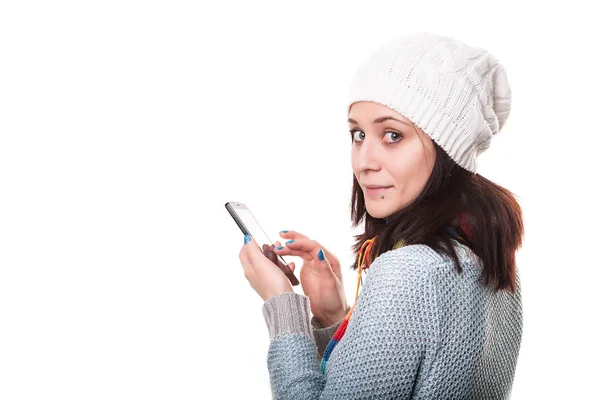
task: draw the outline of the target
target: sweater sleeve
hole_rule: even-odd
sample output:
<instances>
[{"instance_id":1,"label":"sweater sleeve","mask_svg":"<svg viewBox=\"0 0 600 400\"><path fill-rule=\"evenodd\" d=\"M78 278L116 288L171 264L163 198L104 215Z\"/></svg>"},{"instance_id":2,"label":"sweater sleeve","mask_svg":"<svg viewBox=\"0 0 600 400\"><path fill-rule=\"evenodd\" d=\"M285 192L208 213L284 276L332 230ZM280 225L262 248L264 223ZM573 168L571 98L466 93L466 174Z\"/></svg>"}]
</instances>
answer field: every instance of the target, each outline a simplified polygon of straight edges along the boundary
<instances>
[{"instance_id":1,"label":"sweater sleeve","mask_svg":"<svg viewBox=\"0 0 600 400\"><path fill-rule=\"evenodd\" d=\"M343 319L332 325L327 327L323 327L314 316L311 319L311 324L313 328L313 333L315 341L317 347L318 359L321 360L324 352L331 339L341 324Z\"/></svg>"},{"instance_id":2,"label":"sweater sleeve","mask_svg":"<svg viewBox=\"0 0 600 400\"><path fill-rule=\"evenodd\" d=\"M344 336L330 355L325 373L321 372L314 333L310 326L308 297L294 293L285 293L268 299L263 306L263 314L269 328L270 342L267 360L273 398L278 399L356 399L379 398L409 399L417 383L417 375L422 368L421 361L427 352L435 351L439 330L435 291L427 265L415 258L403 259L403 248L382 254L376 259L371 266Z\"/></svg>"}]
</instances>

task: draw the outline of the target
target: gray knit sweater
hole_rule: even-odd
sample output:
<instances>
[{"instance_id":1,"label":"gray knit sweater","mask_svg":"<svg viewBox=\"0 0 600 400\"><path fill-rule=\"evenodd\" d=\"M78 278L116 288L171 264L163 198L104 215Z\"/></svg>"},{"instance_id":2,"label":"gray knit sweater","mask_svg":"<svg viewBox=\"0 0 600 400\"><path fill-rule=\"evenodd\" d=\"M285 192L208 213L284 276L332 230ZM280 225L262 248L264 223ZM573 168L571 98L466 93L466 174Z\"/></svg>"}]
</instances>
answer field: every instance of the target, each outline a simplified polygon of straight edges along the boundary
<instances>
[{"instance_id":1,"label":"gray knit sweater","mask_svg":"<svg viewBox=\"0 0 600 400\"><path fill-rule=\"evenodd\" d=\"M505 291L494 293L492 289L477 283L481 261L468 247L453 241L463 268L462 275L457 272L450 258L424 245L411 245L388 251L376 258L369 268L344 336L331 353L324 375L320 369L320 361L325 348L341 321L330 327L323 327L311 316L308 297L294 292L273 296L265 302L262 309L271 339L267 359L273 399L509 399L521 341L522 325L522 308L519 282L516 294Z\"/></svg>"}]
</instances>

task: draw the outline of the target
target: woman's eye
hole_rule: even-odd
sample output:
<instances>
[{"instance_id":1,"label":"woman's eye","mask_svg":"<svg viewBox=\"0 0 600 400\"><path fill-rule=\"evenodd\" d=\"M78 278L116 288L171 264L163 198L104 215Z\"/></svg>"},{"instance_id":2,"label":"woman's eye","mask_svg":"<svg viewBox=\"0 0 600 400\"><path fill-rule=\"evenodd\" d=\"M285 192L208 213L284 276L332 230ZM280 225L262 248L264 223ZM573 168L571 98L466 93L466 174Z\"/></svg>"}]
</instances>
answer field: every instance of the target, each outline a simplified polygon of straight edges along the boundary
<instances>
[{"instance_id":1,"label":"woman's eye","mask_svg":"<svg viewBox=\"0 0 600 400\"><path fill-rule=\"evenodd\" d=\"M351 135L352 142L362 142L363 139L364 141L364 132L360 130L351 130L350 133L350 137ZM389 135L393 142L389 142L386 144L390 145L394 144L398 142L402 139L402 135L396 132L392 131L388 131L385 135ZM360 141L354 133L359 132L363 135L358 135L360 139Z\"/></svg>"},{"instance_id":2,"label":"woman's eye","mask_svg":"<svg viewBox=\"0 0 600 400\"><path fill-rule=\"evenodd\" d=\"M394 143L399 142L402 137L402 135L396 132L392 131L388 132L386 132L386 134L390 134L390 139L391 137Z\"/></svg>"},{"instance_id":3,"label":"woman's eye","mask_svg":"<svg viewBox=\"0 0 600 400\"><path fill-rule=\"evenodd\" d=\"M355 136L355 133L358 132L363 132L359 130L351 130L350 132L350 136L352 140L352 142L358 141L357 140Z\"/></svg>"}]
</instances>

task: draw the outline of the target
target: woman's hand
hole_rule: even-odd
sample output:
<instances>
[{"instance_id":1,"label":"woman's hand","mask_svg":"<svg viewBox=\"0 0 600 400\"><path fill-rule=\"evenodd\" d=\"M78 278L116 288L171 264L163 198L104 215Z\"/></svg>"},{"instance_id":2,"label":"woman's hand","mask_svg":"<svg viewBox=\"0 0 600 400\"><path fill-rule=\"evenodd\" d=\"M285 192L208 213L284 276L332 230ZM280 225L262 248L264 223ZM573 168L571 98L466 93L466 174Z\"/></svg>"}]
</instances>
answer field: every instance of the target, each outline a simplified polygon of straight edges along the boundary
<instances>
[{"instance_id":1,"label":"woman's hand","mask_svg":"<svg viewBox=\"0 0 600 400\"><path fill-rule=\"evenodd\" d=\"M294 241L285 245L280 251L276 247L272 250L277 254L283 256L288 255L301 257L304 261L300 273L300 280L304 293L310 300L311 311L320 324L324 327L330 326L343 319L349 310L343 285L343 279L338 258L327 250L324 246L302 234L290 230L286 233L280 231L280 236ZM324 253L324 260L319 259L319 252L321 248ZM289 263L290 269L295 270L294 263ZM281 246L278 240L275 245Z\"/></svg>"},{"instance_id":2,"label":"woman's hand","mask_svg":"<svg viewBox=\"0 0 600 400\"><path fill-rule=\"evenodd\" d=\"M245 278L249 281L251 286L261 297L265 301L275 295L287 292L293 292L292 286L289 280L279 267L267 258L254 239L250 236L250 241L246 242L239 253L239 257L243 267Z\"/></svg>"}]
</instances>

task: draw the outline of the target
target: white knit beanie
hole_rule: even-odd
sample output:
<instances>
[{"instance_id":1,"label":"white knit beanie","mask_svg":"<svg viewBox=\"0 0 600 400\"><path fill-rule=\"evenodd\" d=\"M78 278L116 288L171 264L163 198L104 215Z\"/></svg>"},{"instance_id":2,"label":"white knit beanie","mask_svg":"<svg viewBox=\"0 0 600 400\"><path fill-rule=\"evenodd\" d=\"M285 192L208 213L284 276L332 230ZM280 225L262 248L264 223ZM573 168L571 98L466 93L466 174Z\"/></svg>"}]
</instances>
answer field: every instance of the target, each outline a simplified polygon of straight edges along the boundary
<instances>
[{"instance_id":1,"label":"white knit beanie","mask_svg":"<svg viewBox=\"0 0 600 400\"><path fill-rule=\"evenodd\" d=\"M395 39L382 47L362 63L354 77L349 94L348 113L353 102L370 101L382 104L402 114L425 132L460 166L473 173L477 170L476 157L489 147L493 136L501 130L510 113L511 92L505 71L494 56L482 49L472 47L451 38L427 33L412 33Z\"/></svg>"}]
</instances>

